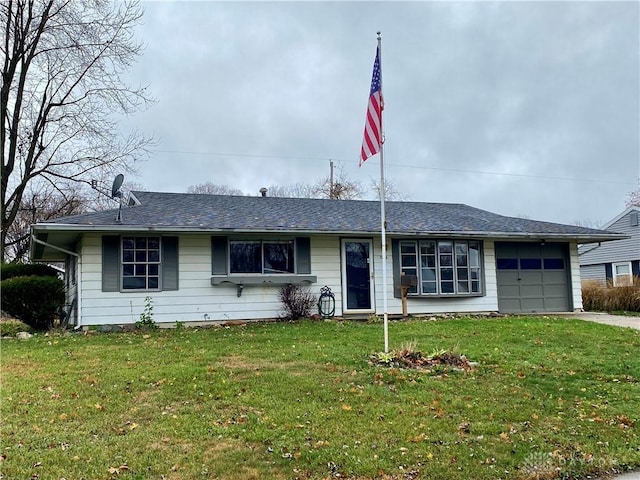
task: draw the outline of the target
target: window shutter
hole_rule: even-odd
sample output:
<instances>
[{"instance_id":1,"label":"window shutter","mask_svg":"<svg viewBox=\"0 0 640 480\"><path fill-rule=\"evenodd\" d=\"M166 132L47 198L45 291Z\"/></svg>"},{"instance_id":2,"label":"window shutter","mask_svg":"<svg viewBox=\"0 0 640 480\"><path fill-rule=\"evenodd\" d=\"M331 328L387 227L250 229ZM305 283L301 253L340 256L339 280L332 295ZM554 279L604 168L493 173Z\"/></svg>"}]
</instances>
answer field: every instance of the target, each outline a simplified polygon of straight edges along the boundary
<instances>
[{"instance_id":1,"label":"window shutter","mask_svg":"<svg viewBox=\"0 0 640 480\"><path fill-rule=\"evenodd\" d=\"M212 264L212 275L226 275L229 273L228 264L228 241L227 237L219 236L221 237L212 237L211 240Z\"/></svg>"},{"instance_id":2,"label":"window shutter","mask_svg":"<svg viewBox=\"0 0 640 480\"><path fill-rule=\"evenodd\" d=\"M613 280L613 272L612 265L611 263L607 263L606 265L605 263L605 273L607 282L612 282Z\"/></svg>"},{"instance_id":3,"label":"window shutter","mask_svg":"<svg viewBox=\"0 0 640 480\"><path fill-rule=\"evenodd\" d=\"M632 274L635 278L636 277L640 278L640 260L636 260L631 262L632 270Z\"/></svg>"},{"instance_id":4,"label":"window shutter","mask_svg":"<svg viewBox=\"0 0 640 480\"><path fill-rule=\"evenodd\" d=\"M630 224L633 228L633 226L638 226L639 224L639 213L636 211L632 211L630 214Z\"/></svg>"},{"instance_id":5,"label":"window shutter","mask_svg":"<svg viewBox=\"0 0 640 480\"><path fill-rule=\"evenodd\" d=\"M310 237L297 237L296 240L296 274L311 274L311 260Z\"/></svg>"},{"instance_id":6,"label":"window shutter","mask_svg":"<svg viewBox=\"0 0 640 480\"><path fill-rule=\"evenodd\" d=\"M393 290L395 298L401 298L401 276L400 253L399 240L393 238L391 242L392 250L392 260L393 282Z\"/></svg>"},{"instance_id":7,"label":"window shutter","mask_svg":"<svg viewBox=\"0 0 640 480\"><path fill-rule=\"evenodd\" d=\"M102 291L107 292L120 291L120 236L102 236Z\"/></svg>"},{"instance_id":8,"label":"window shutter","mask_svg":"<svg viewBox=\"0 0 640 480\"><path fill-rule=\"evenodd\" d=\"M178 237L162 237L162 248L163 252L162 265L162 290L166 291L179 290L178 250Z\"/></svg>"}]
</instances>

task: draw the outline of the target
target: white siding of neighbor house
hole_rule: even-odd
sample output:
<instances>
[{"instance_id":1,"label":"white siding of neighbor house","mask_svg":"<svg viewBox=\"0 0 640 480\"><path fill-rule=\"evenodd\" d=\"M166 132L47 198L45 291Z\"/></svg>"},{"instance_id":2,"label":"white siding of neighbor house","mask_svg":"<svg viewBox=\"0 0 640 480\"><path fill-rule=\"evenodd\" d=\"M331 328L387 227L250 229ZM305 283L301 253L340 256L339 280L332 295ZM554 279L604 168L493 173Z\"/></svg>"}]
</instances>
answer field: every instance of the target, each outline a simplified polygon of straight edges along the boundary
<instances>
[{"instance_id":1,"label":"white siding of neighbor house","mask_svg":"<svg viewBox=\"0 0 640 480\"><path fill-rule=\"evenodd\" d=\"M78 264L81 293L81 325L128 324L137 322L145 307L145 297L150 296L153 302L153 320L158 323L220 321L276 318L282 313L278 295L279 285L245 285L241 296L237 297L237 288L234 284L211 285L211 236L206 234L186 234L179 237L179 289L175 291L151 292L102 292L102 240L99 234L88 234L83 237L81 248L82 259ZM413 315L461 312L492 312L498 310L494 241L483 241L484 295L479 297L429 298L408 298L408 313ZM329 286L336 297L336 316L342 316L341 237L337 235L311 235L311 274L317 276L317 281L308 288L318 296L323 285ZM381 241L378 237L374 242L373 262L374 266L376 314L383 314ZM389 241L387 257L387 283L388 313L393 315L402 314L401 300L394 297L391 246ZM577 245L570 244L571 281L574 308L581 308L580 276L577 257Z\"/></svg>"},{"instance_id":2,"label":"white siding of neighbor house","mask_svg":"<svg viewBox=\"0 0 640 480\"><path fill-rule=\"evenodd\" d=\"M640 260L640 225L631 226L631 216L633 212L639 215L640 209L629 209L627 213L611 224L607 229L613 232L622 233L630 236L632 238L607 242L604 242L598 246L590 245L586 245L581 248L585 251L580 257L580 265L592 265L609 263L624 262L635 260Z\"/></svg>"}]
</instances>

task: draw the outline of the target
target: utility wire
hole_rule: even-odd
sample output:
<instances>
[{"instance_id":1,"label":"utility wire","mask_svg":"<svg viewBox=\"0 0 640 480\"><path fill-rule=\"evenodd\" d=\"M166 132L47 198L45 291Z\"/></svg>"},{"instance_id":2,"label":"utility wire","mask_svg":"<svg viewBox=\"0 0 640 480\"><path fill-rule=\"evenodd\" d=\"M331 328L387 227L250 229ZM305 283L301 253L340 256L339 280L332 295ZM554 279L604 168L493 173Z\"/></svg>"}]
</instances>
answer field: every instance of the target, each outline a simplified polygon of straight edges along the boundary
<instances>
[{"instance_id":1,"label":"utility wire","mask_svg":"<svg viewBox=\"0 0 640 480\"><path fill-rule=\"evenodd\" d=\"M439 171L501 176L554 180L572 181L624 185L636 185L636 183L629 181L594 179L574 177L566 177L542 175L522 174L464 169L460 169L437 167L433 167L385 162L387 167L391 166L401 168L409 168L423 170ZM333 157L330 159L322 157L289 156L279 155L247 154L208 152L181 151L173 150L160 150L154 149L153 152L191 155L208 156L251 158L265 158L295 160L318 160L323 161L332 160L343 163L348 164L351 160L337 159ZM369 160L372 165L378 162Z\"/></svg>"}]
</instances>

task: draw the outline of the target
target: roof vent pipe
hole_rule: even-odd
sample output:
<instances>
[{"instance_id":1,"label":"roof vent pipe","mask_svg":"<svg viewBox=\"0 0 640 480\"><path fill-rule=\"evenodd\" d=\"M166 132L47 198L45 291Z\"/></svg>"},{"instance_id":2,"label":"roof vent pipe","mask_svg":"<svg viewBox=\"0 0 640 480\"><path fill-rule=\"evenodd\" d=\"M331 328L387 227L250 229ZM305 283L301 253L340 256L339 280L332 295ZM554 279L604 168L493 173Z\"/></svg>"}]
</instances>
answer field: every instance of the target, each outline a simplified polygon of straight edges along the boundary
<instances>
[{"instance_id":1,"label":"roof vent pipe","mask_svg":"<svg viewBox=\"0 0 640 480\"><path fill-rule=\"evenodd\" d=\"M267 195L267 190L268 192L267 188L263 187L259 190L259 191L262 197L266 197Z\"/></svg>"}]
</instances>

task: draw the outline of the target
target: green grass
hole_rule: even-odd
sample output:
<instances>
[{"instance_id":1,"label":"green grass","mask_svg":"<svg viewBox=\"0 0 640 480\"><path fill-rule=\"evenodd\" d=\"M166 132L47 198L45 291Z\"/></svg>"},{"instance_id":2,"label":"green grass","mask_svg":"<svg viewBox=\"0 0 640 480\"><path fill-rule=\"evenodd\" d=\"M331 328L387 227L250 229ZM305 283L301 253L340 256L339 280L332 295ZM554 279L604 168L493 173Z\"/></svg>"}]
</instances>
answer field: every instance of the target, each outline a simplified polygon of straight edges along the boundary
<instances>
[{"instance_id":1,"label":"green grass","mask_svg":"<svg viewBox=\"0 0 640 480\"><path fill-rule=\"evenodd\" d=\"M390 323L391 348L414 341L425 354L441 349L453 350L480 364L473 372L394 370L368 365L369 356L383 347L381 324L321 322L259 324L233 328L160 330L148 332L35 337L24 341L3 339L1 347L0 470L6 479L234 479L344 478L519 479L585 478L591 474L640 468L640 331L569 319L513 317Z\"/></svg>"}]
</instances>

